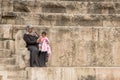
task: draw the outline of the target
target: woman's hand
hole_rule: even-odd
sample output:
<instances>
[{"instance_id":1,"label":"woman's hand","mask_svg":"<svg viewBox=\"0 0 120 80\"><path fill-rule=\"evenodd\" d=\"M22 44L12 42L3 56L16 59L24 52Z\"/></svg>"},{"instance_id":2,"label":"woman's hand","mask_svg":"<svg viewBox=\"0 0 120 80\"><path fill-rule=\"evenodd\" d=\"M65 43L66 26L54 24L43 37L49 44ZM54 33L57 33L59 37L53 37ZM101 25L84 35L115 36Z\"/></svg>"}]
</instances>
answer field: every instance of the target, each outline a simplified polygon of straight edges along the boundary
<instances>
[{"instance_id":1,"label":"woman's hand","mask_svg":"<svg viewBox=\"0 0 120 80\"><path fill-rule=\"evenodd\" d=\"M38 38L36 42L39 43L40 41Z\"/></svg>"}]
</instances>

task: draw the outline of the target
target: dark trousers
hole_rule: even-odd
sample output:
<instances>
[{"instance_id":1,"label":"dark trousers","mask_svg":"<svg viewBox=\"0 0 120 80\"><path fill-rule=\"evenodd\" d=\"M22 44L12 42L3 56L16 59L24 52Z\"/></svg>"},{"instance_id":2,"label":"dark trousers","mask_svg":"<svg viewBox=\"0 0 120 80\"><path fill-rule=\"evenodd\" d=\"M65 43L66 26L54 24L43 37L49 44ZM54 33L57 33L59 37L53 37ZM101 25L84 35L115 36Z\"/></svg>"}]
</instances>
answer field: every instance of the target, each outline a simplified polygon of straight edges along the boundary
<instances>
[{"instance_id":1,"label":"dark trousers","mask_svg":"<svg viewBox=\"0 0 120 80\"><path fill-rule=\"evenodd\" d=\"M40 66L41 67L46 67L46 64L48 56L47 52L41 52L40 50L39 54Z\"/></svg>"},{"instance_id":2,"label":"dark trousers","mask_svg":"<svg viewBox=\"0 0 120 80\"><path fill-rule=\"evenodd\" d=\"M28 49L30 52L30 67L39 67L40 65L38 54L39 54L39 48L38 50L37 46L29 46Z\"/></svg>"}]
</instances>

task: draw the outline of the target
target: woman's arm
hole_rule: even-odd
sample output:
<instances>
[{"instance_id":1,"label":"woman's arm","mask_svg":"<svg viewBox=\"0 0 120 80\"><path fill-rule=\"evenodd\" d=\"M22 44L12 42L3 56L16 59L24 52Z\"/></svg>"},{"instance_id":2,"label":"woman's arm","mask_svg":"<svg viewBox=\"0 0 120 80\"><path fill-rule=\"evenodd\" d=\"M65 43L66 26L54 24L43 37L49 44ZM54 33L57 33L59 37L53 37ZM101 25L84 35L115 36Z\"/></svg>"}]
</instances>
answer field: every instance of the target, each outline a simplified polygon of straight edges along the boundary
<instances>
[{"instance_id":1,"label":"woman's arm","mask_svg":"<svg viewBox=\"0 0 120 80\"><path fill-rule=\"evenodd\" d=\"M30 40L28 35L26 33L23 38L27 44L32 45L36 44L37 43L36 40L32 41Z\"/></svg>"}]
</instances>

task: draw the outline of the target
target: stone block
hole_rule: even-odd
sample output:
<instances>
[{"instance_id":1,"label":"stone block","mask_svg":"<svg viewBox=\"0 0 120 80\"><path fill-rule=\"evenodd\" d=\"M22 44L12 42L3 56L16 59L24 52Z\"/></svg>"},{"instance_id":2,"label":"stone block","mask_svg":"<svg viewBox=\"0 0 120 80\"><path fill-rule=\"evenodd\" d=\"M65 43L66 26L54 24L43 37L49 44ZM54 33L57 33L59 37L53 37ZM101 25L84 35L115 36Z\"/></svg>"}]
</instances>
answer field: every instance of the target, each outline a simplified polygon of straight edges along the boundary
<instances>
[{"instance_id":1,"label":"stone block","mask_svg":"<svg viewBox=\"0 0 120 80\"><path fill-rule=\"evenodd\" d=\"M27 76L27 71L21 70L17 70L19 71L7 71L8 75L8 78L25 78L26 80Z\"/></svg>"},{"instance_id":2,"label":"stone block","mask_svg":"<svg viewBox=\"0 0 120 80\"><path fill-rule=\"evenodd\" d=\"M120 14L119 7L120 4L118 3L102 2L100 3L90 3L88 6L88 13L91 14Z\"/></svg>"},{"instance_id":3,"label":"stone block","mask_svg":"<svg viewBox=\"0 0 120 80\"><path fill-rule=\"evenodd\" d=\"M98 36L99 34L98 38L98 41L112 41L112 33L111 35L112 31L112 28L99 28L98 34L99 32Z\"/></svg>"},{"instance_id":4,"label":"stone block","mask_svg":"<svg viewBox=\"0 0 120 80\"><path fill-rule=\"evenodd\" d=\"M8 49L10 49L14 55L15 49L15 41L11 40L10 40L8 44L8 46L9 44Z\"/></svg>"},{"instance_id":5,"label":"stone block","mask_svg":"<svg viewBox=\"0 0 120 80\"><path fill-rule=\"evenodd\" d=\"M53 13L66 13L66 9L65 2L64 3L58 2L52 2L54 3L50 2L40 2L41 4L42 9L41 7L42 11L42 12ZM73 7L72 4L71 7ZM69 3L69 2L68 1L68 3Z\"/></svg>"},{"instance_id":6,"label":"stone block","mask_svg":"<svg viewBox=\"0 0 120 80\"><path fill-rule=\"evenodd\" d=\"M24 1L20 1L14 0L13 4L13 8L14 12L30 12L34 13L41 12L41 6L40 8L41 4L38 2L40 1L35 1L29 0L25 1L25 0Z\"/></svg>"},{"instance_id":7,"label":"stone block","mask_svg":"<svg viewBox=\"0 0 120 80\"><path fill-rule=\"evenodd\" d=\"M96 66L112 66L113 64L112 51L112 43L110 42L104 42L100 41L102 42L98 42L94 43L96 44L94 49L96 54L95 60L96 64Z\"/></svg>"},{"instance_id":8,"label":"stone block","mask_svg":"<svg viewBox=\"0 0 120 80\"><path fill-rule=\"evenodd\" d=\"M103 26L108 27L119 27L119 21L115 20L117 21L111 21L107 20L109 21L103 21Z\"/></svg>"},{"instance_id":9,"label":"stone block","mask_svg":"<svg viewBox=\"0 0 120 80\"><path fill-rule=\"evenodd\" d=\"M8 39L12 39L12 25L0 25L0 30L1 38L0 36L1 40L3 37L3 40Z\"/></svg>"},{"instance_id":10,"label":"stone block","mask_svg":"<svg viewBox=\"0 0 120 80\"><path fill-rule=\"evenodd\" d=\"M4 58L11 57L12 53L12 51L8 49L0 49L0 58Z\"/></svg>"},{"instance_id":11,"label":"stone block","mask_svg":"<svg viewBox=\"0 0 120 80\"><path fill-rule=\"evenodd\" d=\"M103 27L105 28L99 27L95 27L93 28L92 29L92 40L95 41L106 41L110 42L111 40L111 42L115 41L115 42L119 41L119 36L118 38L119 34L119 27L114 28L116 27Z\"/></svg>"},{"instance_id":12,"label":"stone block","mask_svg":"<svg viewBox=\"0 0 120 80\"><path fill-rule=\"evenodd\" d=\"M15 71L20 70L19 66L17 65L12 65L14 64L10 65L12 64L8 65L4 65L5 70L10 71ZM4 70L4 69L3 68L3 70Z\"/></svg>"},{"instance_id":13,"label":"stone block","mask_svg":"<svg viewBox=\"0 0 120 80\"><path fill-rule=\"evenodd\" d=\"M105 80L119 80L120 76L118 75L120 75L119 70L119 68L96 68L96 80L102 80L100 79Z\"/></svg>"},{"instance_id":14,"label":"stone block","mask_svg":"<svg viewBox=\"0 0 120 80\"><path fill-rule=\"evenodd\" d=\"M119 66L120 64L120 59L119 55L120 49L119 50L120 44L119 42L113 42L112 47L112 52L113 56L111 57L113 57L113 61L114 65L112 66Z\"/></svg>"},{"instance_id":15,"label":"stone block","mask_svg":"<svg viewBox=\"0 0 120 80\"><path fill-rule=\"evenodd\" d=\"M1 24L15 24L14 18L15 19L17 15L15 13L11 12L2 12L1 19Z\"/></svg>"},{"instance_id":16,"label":"stone block","mask_svg":"<svg viewBox=\"0 0 120 80\"><path fill-rule=\"evenodd\" d=\"M5 67L6 66L0 65L0 71L2 71L6 70Z\"/></svg>"},{"instance_id":17,"label":"stone block","mask_svg":"<svg viewBox=\"0 0 120 80\"><path fill-rule=\"evenodd\" d=\"M112 41L119 42L120 40L119 36L120 32L120 28L113 28L111 31Z\"/></svg>"},{"instance_id":18,"label":"stone block","mask_svg":"<svg viewBox=\"0 0 120 80\"><path fill-rule=\"evenodd\" d=\"M1 8L2 5L2 1L0 0L0 15L2 11L2 6Z\"/></svg>"},{"instance_id":19,"label":"stone block","mask_svg":"<svg viewBox=\"0 0 120 80\"><path fill-rule=\"evenodd\" d=\"M13 10L13 1L11 0L7 0L5 1L6 0L2 1L1 5L2 3L2 11L5 12L12 12Z\"/></svg>"},{"instance_id":20,"label":"stone block","mask_svg":"<svg viewBox=\"0 0 120 80\"><path fill-rule=\"evenodd\" d=\"M3 48L3 41L0 41L0 49Z\"/></svg>"},{"instance_id":21,"label":"stone block","mask_svg":"<svg viewBox=\"0 0 120 80\"><path fill-rule=\"evenodd\" d=\"M29 24L34 25L38 25L39 23L39 15L38 14L30 13L17 13L19 14L15 14L17 15L16 19L14 19L16 25L25 25Z\"/></svg>"},{"instance_id":22,"label":"stone block","mask_svg":"<svg viewBox=\"0 0 120 80\"><path fill-rule=\"evenodd\" d=\"M13 58L0 58L0 61L1 65L14 65L15 63L15 59Z\"/></svg>"},{"instance_id":23,"label":"stone block","mask_svg":"<svg viewBox=\"0 0 120 80\"><path fill-rule=\"evenodd\" d=\"M30 66L29 61L30 57L30 53L26 48L24 49L20 49L16 50L15 54L16 52L16 63L19 67L19 68L23 69Z\"/></svg>"},{"instance_id":24,"label":"stone block","mask_svg":"<svg viewBox=\"0 0 120 80\"><path fill-rule=\"evenodd\" d=\"M15 35L15 49L18 50L24 48L22 49L26 48L26 45L24 39L23 41L23 37L24 33L22 31L18 31ZM19 44L19 45L18 46L18 44Z\"/></svg>"},{"instance_id":25,"label":"stone block","mask_svg":"<svg viewBox=\"0 0 120 80\"><path fill-rule=\"evenodd\" d=\"M7 40L3 41L0 41L0 49L6 49L10 50L12 54L14 54L15 48L15 42L12 40Z\"/></svg>"}]
</instances>

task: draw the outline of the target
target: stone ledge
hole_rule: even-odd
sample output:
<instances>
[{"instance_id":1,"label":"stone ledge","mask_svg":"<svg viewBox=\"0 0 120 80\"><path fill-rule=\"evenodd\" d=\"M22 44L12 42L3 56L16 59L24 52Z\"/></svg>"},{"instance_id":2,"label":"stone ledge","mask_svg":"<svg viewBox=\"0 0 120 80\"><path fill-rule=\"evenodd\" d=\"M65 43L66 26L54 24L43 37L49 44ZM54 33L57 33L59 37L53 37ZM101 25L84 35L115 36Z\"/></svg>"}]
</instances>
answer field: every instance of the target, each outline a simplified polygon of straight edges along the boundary
<instances>
[{"instance_id":1,"label":"stone ledge","mask_svg":"<svg viewBox=\"0 0 120 80\"><path fill-rule=\"evenodd\" d=\"M8 49L0 49L0 58L8 58L9 57L10 58L12 54L12 51Z\"/></svg>"},{"instance_id":2,"label":"stone ledge","mask_svg":"<svg viewBox=\"0 0 120 80\"><path fill-rule=\"evenodd\" d=\"M85 26L87 27L83 26L53 26L49 25L51 26L43 25L30 25L33 26L35 30L40 28L41 29L49 28L52 29L60 29L58 28L62 29L66 29L70 28L71 29L75 29L80 28L78 29L83 28L101 28L102 30L102 28L106 29L113 28L118 28L119 30L120 26L113 27L111 26ZM27 25L28 24L24 25L13 25L13 28L16 32L20 30L25 30L25 29ZM2 25L2 24L1 23L1 25ZM7 25L7 24L6 23L6 25Z\"/></svg>"},{"instance_id":3,"label":"stone ledge","mask_svg":"<svg viewBox=\"0 0 120 80\"><path fill-rule=\"evenodd\" d=\"M93 14L95 13L96 14L98 13L103 14L107 12L107 14L118 14L116 13L120 14L120 12L118 8L119 8L118 5L120 5L119 2L81 2L71 1L73 2L69 1L14 1L13 8L14 10L12 11L19 12L32 12L36 13L37 12L54 13L79 13L87 14L92 13L90 14L94 13Z\"/></svg>"},{"instance_id":4,"label":"stone ledge","mask_svg":"<svg viewBox=\"0 0 120 80\"><path fill-rule=\"evenodd\" d=\"M24 13L17 12L13 12L18 16L14 19L12 19L13 23L13 24L18 25L32 24L33 25L41 25L56 26L101 26L105 25L103 26L109 26L105 24L107 23L114 24L116 24L112 26L119 26L120 15L118 13L117 15L113 14L114 15L110 14L112 15L102 14L86 14L88 15L82 14L66 14L58 13L60 14L54 13L56 14L52 13L41 13L35 14L33 15L32 13L28 13L22 12ZM4 22L7 24L10 22L8 21Z\"/></svg>"},{"instance_id":5,"label":"stone ledge","mask_svg":"<svg viewBox=\"0 0 120 80\"><path fill-rule=\"evenodd\" d=\"M38 79L45 80L55 80L53 79L60 80L119 80L120 78L120 67L49 67L45 68L29 68L25 69L29 72L28 76L29 74L29 80L40 80Z\"/></svg>"},{"instance_id":6,"label":"stone ledge","mask_svg":"<svg viewBox=\"0 0 120 80\"><path fill-rule=\"evenodd\" d=\"M7 71L8 75L8 78L27 78L28 76L27 75L27 71L23 70L17 70L15 71Z\"/></svg>"},{"instance_id":7,"label":"stone ledge","mask_svg":"<svg viewBox=\"0 0 120 80\"><path fill-rule=\"evenodd\" d=\"M120 25L119 21L120 19L120 14L109 14L111 15L105 14L86 14L88 15L82 14L68 14L64 13L66 14L61 13L57 14L58 13L36 13L36 14L21 12L23 13L19 12L12 12L15 13L16 16L17 14L16 18L10 20L11 21L13 22L10 24L17 25L25 25L29 24L34 25L49 26L83 26L87 27L88 26L108 26L106 27L110 26L117 27ZM9 24L9 20L7 22L6 19L2 19L6 21L3 23ZM2 22L1 24L3 24ZM1 35L2 37L2 34Z\"/></svg>"},{"instance_id":8,"label":"stone ledge","mask_svg":"<svg viewBox=\"0 0 120 80\"><path fill-rule=\"evenodd\" d=\"M38 1L71 1L69 2L73 1L77 1L80 2L78 1L85 2L119 2L119 0L88 0L90 1L86 0L35 0ZM22 0L25 1L36 1L34 0ZM19 0L15 0L13 1L17 1Z\"/></svg>"},{"instance_id":9,"label":"stone ledge","mask_svg":"<svg viewBox=\"0 0 120 80\"><path fill-rule=\"evenodd\" d=\"M14 65L15 63L15 58L11 58L13 57L9 58L0 58L0 62L1 64L0 65L6 65L4 64L9 65Z\"/></svg>"},{"instance_id":10,"label":"stone ledge","mask_svg":"<svg viewBox=\"0 0 120 80\"><path fill-rule=\"evenodd\" d=\"M7 39L12 39L12 24L7 24L9 25L0 25L0 39L4 39L2 40Z\"/></svg>"}]
</instances>

